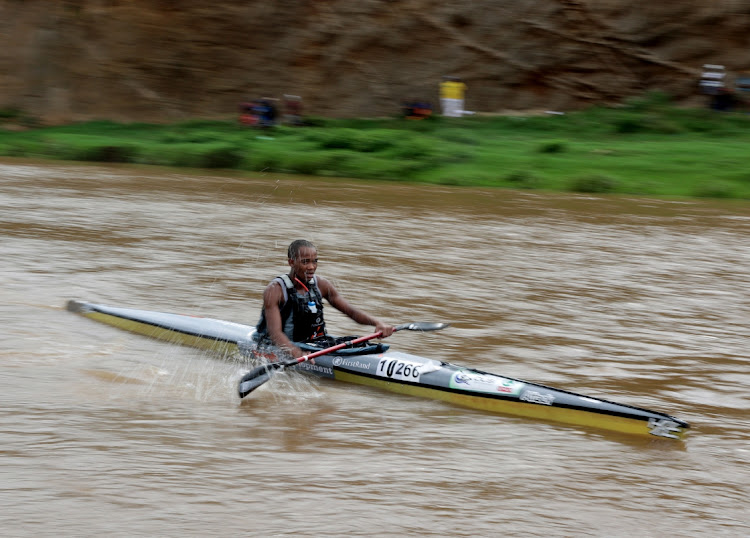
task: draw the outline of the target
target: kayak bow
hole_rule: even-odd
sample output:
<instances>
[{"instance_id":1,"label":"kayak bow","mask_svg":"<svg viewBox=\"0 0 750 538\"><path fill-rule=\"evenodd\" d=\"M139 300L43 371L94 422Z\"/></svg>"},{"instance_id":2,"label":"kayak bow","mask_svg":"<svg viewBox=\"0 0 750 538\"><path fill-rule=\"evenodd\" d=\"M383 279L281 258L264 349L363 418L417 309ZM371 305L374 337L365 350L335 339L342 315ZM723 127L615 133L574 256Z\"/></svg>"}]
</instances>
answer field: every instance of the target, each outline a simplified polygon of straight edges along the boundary
<instances>
[{"instance_id":1,"label":"kayak bow","mask_svg":"<svg viewBox=\"0 0 750 538\"><path fill-rule=\"evenodd\" d=\"M316 357L315 363L301 362L294 367L298 370L321 377L365 385L403 394L430 398L485 411L616 431L631 434L677 439L683 439L689 428L688 423L667 414L587 396L439 361L411 354L388 350L384 352L359 354L328 354ZM111 307L79 301L69 301L67 309L110 325L149 337L226 354L251 352L255 347L253 337L254 327L215 319L132 309Z\"/></svg>"}]
</instances>

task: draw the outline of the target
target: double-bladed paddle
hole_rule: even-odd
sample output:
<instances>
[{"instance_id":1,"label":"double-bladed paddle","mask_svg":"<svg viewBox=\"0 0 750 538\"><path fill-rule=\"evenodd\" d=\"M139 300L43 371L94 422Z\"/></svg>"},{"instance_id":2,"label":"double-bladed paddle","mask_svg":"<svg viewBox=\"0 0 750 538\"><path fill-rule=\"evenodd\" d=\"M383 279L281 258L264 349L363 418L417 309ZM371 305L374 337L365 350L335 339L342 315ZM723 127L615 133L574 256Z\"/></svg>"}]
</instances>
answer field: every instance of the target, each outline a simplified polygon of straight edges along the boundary
<instances>
[{"instance_id":1,"label":"double-bladed paddle","mask_svg":"<svg viewBox=\"0 0 750 538\"><path fill-rule=\"evenodd\" d=\"M239 383L238 391L240 398L244 398L248 394L270 379L273 374L287 367L296 365L300 363L308 361L316 357L331 353L335 351L377 338L382 336L382 330L378 332L364 336L318 351L297 358L284 361L272 362L255 368L243 376ZM450 325L446 323L419 322L414 322L396 326L395 331L405 330L426 332L444 329Z\"/></svg>"}]
</instances>

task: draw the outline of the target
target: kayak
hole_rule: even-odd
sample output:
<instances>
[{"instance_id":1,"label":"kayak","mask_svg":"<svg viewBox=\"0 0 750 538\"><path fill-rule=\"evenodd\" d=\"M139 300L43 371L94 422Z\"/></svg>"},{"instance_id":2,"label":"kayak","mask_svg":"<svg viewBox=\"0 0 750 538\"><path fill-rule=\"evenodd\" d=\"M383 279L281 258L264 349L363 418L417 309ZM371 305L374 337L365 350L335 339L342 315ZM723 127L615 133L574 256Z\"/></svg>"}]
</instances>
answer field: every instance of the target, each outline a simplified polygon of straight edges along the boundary
<instances>
[{"instance_id":1,"label":"kayak","mask_svg":"<svg viewBox=\"0 0 750 538\"><path fill-rule=\"evenodd\" d=\"M315 358L314 362L300 362L294 369L315 376L374 387L396 393L429 398L489 412L602 429L630 434L682 440L690 428L687 422L663 413L552 388L541 384L520 380L407 353L390 350L388 345L378 344L359 349L351 348ZM238 353L244 356L252 356L255 346L253 326L203 317L108 306L80 301L68 301L68 310L106 324L149 337L229 355Z\"/></svg>"}]
</instances>

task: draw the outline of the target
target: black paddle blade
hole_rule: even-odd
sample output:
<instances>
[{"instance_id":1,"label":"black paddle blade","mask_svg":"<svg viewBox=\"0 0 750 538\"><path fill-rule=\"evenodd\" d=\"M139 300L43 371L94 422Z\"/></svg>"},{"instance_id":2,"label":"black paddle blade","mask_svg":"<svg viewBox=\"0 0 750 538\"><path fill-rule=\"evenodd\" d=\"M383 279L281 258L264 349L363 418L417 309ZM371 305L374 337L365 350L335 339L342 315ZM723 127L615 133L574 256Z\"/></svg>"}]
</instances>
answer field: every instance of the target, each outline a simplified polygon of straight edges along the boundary
<instances>
[{"instance_id":1,"label":"black paddle blade","mask_svg":"<svg viewBox=\"0 0 750 538\"><path fill-rule=\"evenodd\" d=\"M281 363L269 363L255 368L243 376L239 382L238 389L239 397L243 398L248 394L269 380L274 373L283 366Z\"/></svg>"},{"instance_id":2,"label":"black paddle blade","mask_svg":"<svg viewBox=\"0 0 750 538\"><path fill-rule=\"evenodd\" d=\"M449 323L427 322L413 322L401 325L396 327L396 330L427 331L432 331L441 330L451 325Z\"/></svg>"}]
</instances>

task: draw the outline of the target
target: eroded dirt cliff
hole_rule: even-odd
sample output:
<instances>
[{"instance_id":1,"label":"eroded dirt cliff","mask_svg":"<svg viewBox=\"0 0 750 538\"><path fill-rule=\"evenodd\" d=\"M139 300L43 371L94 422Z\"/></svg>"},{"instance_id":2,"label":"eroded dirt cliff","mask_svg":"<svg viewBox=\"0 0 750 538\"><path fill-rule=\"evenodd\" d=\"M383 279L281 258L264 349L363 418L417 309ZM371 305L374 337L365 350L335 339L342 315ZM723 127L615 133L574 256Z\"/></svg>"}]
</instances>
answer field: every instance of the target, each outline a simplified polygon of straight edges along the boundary
<instances>
[{"instance_id":1,"label":"eroded dirt cliff","mask_svg":"<svg viewBox=\"0 0 750 538\"><path fill-rule=\"evenodd\" d=\"M570 109L597 102L613 103L648 90L663 90L683 100L696 95L696 85L703 63L721 63L731 72L750 69L750 0L675 0L667 3L650 0L466 0L458 3L430 0L264 0L260 1L234 0L0 0L0 107L17 107L53 122L104 117L123 120L170 120L195 116L216 117L234 113L240 100L291 93L303 96L306 113L336 116L378 116L395 114L403 99L428 99L438 104L438 83L443 75L461 76L468 85L466 109L485 112L525 109Z\"/></svg>"}]
</instances>

